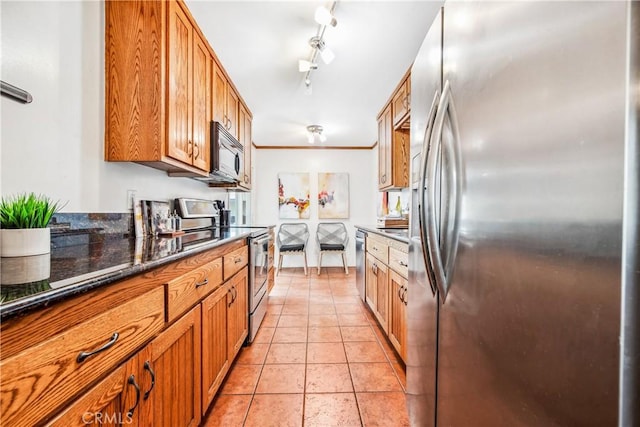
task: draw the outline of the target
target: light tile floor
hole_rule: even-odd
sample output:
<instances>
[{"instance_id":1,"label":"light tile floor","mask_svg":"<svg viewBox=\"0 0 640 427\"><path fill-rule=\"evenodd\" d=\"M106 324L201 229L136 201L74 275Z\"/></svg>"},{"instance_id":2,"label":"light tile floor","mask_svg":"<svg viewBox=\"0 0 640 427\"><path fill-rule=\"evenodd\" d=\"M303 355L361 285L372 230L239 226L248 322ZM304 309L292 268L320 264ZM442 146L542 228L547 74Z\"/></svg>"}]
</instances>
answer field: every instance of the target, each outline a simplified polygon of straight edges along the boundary
<instances>
[{"instance_id":1,"label":"light tile floor","mask_svg":"<svg viewBox=\"0 0 640 427\"><path fill-rule=\"evenodd\" d=\"M210 427L257 426L324 426L390 426L409 426L404 392L405 382L404 369L373 316L360 299L355 284L355 271L346 276L342 268L322 268L321 275L317 275L315 269L309 269L309 275L305 276L301 268L284 270L278 275L270 295L267 315L253 344L242 349L203 424Z\"/></svg>"}]
</instances>

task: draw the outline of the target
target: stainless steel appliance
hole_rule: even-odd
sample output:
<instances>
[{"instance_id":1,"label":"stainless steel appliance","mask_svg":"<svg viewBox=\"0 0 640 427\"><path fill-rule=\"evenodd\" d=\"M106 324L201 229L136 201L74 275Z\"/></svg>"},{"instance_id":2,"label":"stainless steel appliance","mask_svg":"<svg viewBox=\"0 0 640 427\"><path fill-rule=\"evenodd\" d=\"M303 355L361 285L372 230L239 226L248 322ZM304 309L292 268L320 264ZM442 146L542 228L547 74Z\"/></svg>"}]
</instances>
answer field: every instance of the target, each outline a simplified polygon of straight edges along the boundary
<instances>
[{"instance_id":1,"label":"stainless steel appliance","mask_svg":"<svg viewBox=\"0 0 640 427\"><path fill-rule=\"evenodd\" d=\"M264 231L257 232L249 238L249 252L250 260L249 283L249 331L247 339L249 343L253 342L262 321L266 314L268 299L268 273L274 262L272 255L269 254L269 246L273 244L273 238L271 233L264 229Z\"/></svg>"},{"instance_id":2,"label":"stainless steel appliance","mask_svg":"<svg viewBox=\"0 0 640 427\"><path fill-rule=\"evenodd\" d=\"M209 177L194 177L194 179L205 181L233 183L237 183L240 178L240 173L243 169L243 147L237 139L227 131L221 123L212 120L210 124L211 156L211 168Z\"/></svg>"},{"instance_id":3,"label":"stainless steel appliance","mask_svg":"<svg viewBox=\"0 0 640 427\"><path fill-rule=\"evenodd\" d=\"M365 251L366 253L365 241L367 234L365 231L358 229L357 228L355 236L356 264L356 286L358 290L360 296L363 301L365 301L365 275L366 277L365 268Z\"/></svg>"},{"instance_id":4,"label":"stainless steel appliance","mask_svg":"<svg viewBox=\"0 0 640 427\"><path fill-rule=\"evenodd\" d=\"M407 402L412 426L587 426L640 425L638 250L638 143L640 4L632 2L447 2L426 36L411 71L411 140L412 190L408 322Z\"/></svg>"}]
</instances>

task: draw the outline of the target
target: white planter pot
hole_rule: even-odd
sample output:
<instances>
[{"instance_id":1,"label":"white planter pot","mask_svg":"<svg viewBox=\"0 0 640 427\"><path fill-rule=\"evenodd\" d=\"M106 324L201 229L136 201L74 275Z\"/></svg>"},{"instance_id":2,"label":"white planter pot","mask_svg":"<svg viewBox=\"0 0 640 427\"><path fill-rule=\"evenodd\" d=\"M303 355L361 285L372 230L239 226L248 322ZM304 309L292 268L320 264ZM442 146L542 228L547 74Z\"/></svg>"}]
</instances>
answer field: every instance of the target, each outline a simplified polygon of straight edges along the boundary
<instances>
[{"instance_id":1,"label":"white planter pot","mask_svg":"<svg viewBox=\"0 0 640 427\"><path fill-rule=\"evenodd\" d=\"M12 285L20 285L43 280L50 277L50 254L21 257L6 257L1 260L1 265L0 272L1 282L3 286Z\"/></svg>"},{"instance_id":2,"label":"white planter pot","mask_svg":"<svg viewBox=\"0 0 640 427\"><path fill-rule=\"evenodd\" d=\"M28 256L46 254L50 252L50 228L34 228L32 229L0 229L0 255L3 257L11 257Z\"/></svg>"}]
</instances>

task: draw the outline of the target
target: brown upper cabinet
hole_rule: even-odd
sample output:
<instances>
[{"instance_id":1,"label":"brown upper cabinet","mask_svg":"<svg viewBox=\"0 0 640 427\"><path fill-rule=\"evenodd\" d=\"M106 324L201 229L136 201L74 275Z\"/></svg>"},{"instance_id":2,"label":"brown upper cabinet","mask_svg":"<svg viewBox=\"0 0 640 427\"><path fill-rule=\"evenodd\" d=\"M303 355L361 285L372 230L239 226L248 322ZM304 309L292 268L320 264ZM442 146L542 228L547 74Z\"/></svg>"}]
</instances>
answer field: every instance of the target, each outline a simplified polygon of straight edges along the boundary
<instances>
[{"instance_id":1,"label":"brown upper cabinet","mask_svg":"<svg viewBox=\"0 0 640 427\"><path fill-rule=\"evenodd\" d=\"M244 155L244 171L239 182L239 186L247 190L251 190L251 160L252 138L252 117L250 112L242 102L239 109L239 142L243 145Z\"/></svg>"},{"instance_id":2,"label":"brown upper cabinet","mask_svg":"<svg viewBox=\"0 0 640 427\"><path fill-rule=\"evenodd\" d=\"M378 187L380 191L404 188L409 186L409 147L410 143L409 132L410 110L410 69L405 75L389 100L385 105L377 118L378 124L378 150L379 156Z\"/></svg>"},{"instance_id":3,"label":"brown upper cabinet","mask_svg":"<svg viewBox=\"0 0 640 427\"><path fill-rule=\"evenodd\" d=\"M106 27L105 156L105 161L132 161L163 170L177 176L207 176L210 169L210 121L217 120L224 124L232 135L239 138L239 127L239 106L243 101L182 0L158 1L125 1L107 0L105 4Z\"/></svg>"},{"instance_id":4,"label":"brown upper cabinet","mask_svg":"<svg viewBox=\"0 0 640 427\"><path fill-rule=\"evenodd\" d=\"M409 122L410 108L410 75L406 75L403 81L394 94L392 99L393 121L394 128L400 127L405 129L409 129L410 121Z\"/></svg>"},{"instance_id":5,"label":"brown upper cabinet","mask_svg":"<svg viewBox=\"0 0 640 427\"><path fill-rule=\"evenodd\" d=\"M214 120L219 122L236 138L238 138L238 121L239 97L221 68L218 64L214 65L213 112Z\"/></svg>"}]
</instances>

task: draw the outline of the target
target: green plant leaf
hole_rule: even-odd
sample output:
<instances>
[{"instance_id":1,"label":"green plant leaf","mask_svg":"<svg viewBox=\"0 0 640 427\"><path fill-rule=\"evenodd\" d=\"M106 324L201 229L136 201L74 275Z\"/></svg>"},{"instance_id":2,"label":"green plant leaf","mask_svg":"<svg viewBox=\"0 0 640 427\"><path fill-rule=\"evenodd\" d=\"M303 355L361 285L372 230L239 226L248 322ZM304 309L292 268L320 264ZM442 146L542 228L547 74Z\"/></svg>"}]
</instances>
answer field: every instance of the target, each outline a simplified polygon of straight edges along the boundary
<instances>
[{"instance_id":1,"label":"green plant leaf","mask_svg":"<svg viewBox=\"0 0 640 427\"><path fill-rule=\"evenodd\" d=\"M43 195L37 195L34 193L27 194L19 194L2 198L0 202L0 227L10 229L37 228L45 228L48 224L55 213L61 210L64 205L60 205L60 202L53 202L50 198Z\"/></svg>"}]
</instances>

